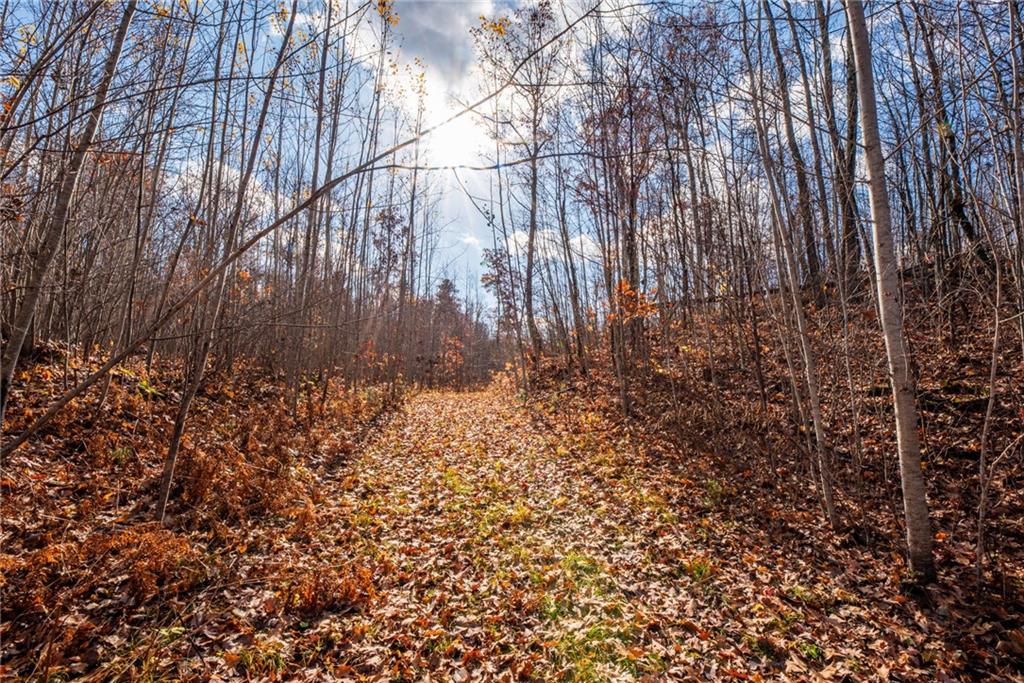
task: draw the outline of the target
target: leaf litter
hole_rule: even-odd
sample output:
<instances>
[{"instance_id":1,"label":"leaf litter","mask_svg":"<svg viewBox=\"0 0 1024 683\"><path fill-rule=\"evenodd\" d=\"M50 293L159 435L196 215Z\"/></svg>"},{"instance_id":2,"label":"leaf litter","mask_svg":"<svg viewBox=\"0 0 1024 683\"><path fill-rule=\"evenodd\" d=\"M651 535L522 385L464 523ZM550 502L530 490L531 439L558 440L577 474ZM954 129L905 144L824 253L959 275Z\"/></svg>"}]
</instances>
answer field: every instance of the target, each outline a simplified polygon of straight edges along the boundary
<instances>
[{"instance_id":1,"label":"leaf litter","mask_svg":"<svg viewBox=\"0 0 1024 683\"><path fill-rule=\"evenodd\" d=\"M6 477L4 573L4 668L9 675L31 678L230 680L956 680L970 675L950 622L902 595L898 576L863 548L843 546L817 529L812 514L767 506L760 516L740 515L732 504L737 489L718 481L702 456L668 457L669 443L628 429L585 398L522 405L499 386L482 392L420 392L382 416L379 399L311 418L301 439L302 425L258 412L229 426L213 400L189 450L217 452L216 466L199 457L186 458L181 504L167 528L148 521L142 504L132 507L125 482L110 475L60 510L68 491L90 485L74 478L97 468L95 453L118 453L118 439L87 447L88 468L31 448ZM158 444L165 420L150 398L115 391L113 401L127 415L147 414L135 427ZM247 463L261 463L270 478L247 485L231 450ZM77 427L69 422L47 439L65 450ZM151 471L152 457L120 455L139 459L130 476ZM19 503L36 506L38 520L13 510ZM112 479L127 490L111 496Z\"/></svg>"}]
</instances>

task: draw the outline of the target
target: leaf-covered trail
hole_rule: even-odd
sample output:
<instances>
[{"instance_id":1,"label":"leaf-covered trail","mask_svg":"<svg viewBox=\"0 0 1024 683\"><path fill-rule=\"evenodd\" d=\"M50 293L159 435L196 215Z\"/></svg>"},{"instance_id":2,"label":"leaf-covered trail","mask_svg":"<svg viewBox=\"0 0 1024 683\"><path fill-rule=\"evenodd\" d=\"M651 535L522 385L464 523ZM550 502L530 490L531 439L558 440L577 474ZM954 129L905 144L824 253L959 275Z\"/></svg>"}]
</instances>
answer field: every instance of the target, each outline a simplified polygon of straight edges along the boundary
<instances>
[{"instance_id":1,"label":"leaf-covered trail","mask_svg":"<svg viewBox=\"0 0 1024 683\"><path fill-rule=\"evenodd\" d=\"M569 450L556 436L531 422L525 412L493 393L430 393L413 398L407 410L366 452L356 467L355 480L346 501L364 535L363 541L397 567L396 578L383 587L380 601L368 614L386 617L384 630L374 635L379 654L370 661L446 671L454 676L493 675L503 670L521 676L551 674L564 669L602 679L641 671L654 661L641 645L641 625L648 617L629 596L634 577L614 573L612 567L629 567L644 545L643 525L614 519L607 507L621 503L580 478L580 470L571 466ZM416 642L427 642L429 647L416 649Z\"/></svg>"},{"instance_id":2,"label":"leaf-covered trail","mask_svg":"<svg viewBox=\"0 0 1024 683\"><path fill-rule=\"evenodd\" d=\"M883 655L896 665L908 642L891 618L882 635L872 612L884 620L885 605L868 605L798 557L787 556L758 532L707 515L727 493L703 483L697 503L684 514L677 500L696 497L694 482L633 464L642 456L627 436L608 429L596 414L582 412L560 424L530 413L494 391L475 393L424 393L413 398L348 469L317 533L338 551L372 567L377 597L354 613L311 625L306 640L334 650L342 672L379 678L497 679L626 680L647 676L660 680L700 677L754 677L866 674L867 657Z\"/></svg>"}]
</instances>

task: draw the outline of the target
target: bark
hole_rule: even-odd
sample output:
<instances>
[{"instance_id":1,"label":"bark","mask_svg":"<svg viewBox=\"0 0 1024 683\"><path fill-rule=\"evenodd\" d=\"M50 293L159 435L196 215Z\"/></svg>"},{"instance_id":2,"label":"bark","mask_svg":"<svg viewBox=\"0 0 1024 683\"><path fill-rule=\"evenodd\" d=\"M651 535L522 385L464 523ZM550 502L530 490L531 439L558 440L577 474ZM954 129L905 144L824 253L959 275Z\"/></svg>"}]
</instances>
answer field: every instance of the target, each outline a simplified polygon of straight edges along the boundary
<instances>
[{"instance_id":1,"label":"bark","mask_svg":"<svg viewBox=\"0 0 1024 683\"><path fill-rule=\"evenodd\" d=\"M212 295L207 321L201 322L201 331L195 360L187 386L183 390L167 454L165 458L155 514L156 521L163 522L170 493L178 454L189 410L203 378L213 341L214 330L220 317L226 280L226 269L220 269ZM226 229L223 260L229 259L234 250L235 240L242 216L246 193L257 160L265 122L279 74L290 48L289 43L296 15L297 0L293 0L287 29L282 39L282 44L268 82L258 121L252 138L253 142L246 165L239 183L233 207Z\"/></svg>"},{"instance_id":2,"label":"bark","mask_svg":"<svg viewBox=\"0 0 1024 683\"><path fill-rule=\"evenodd\" d=\"M839 528L839 520L834 501L833 485L828 458L828 444L820 398L820 381L817 356L810 339L809 329L800 292L800 284L796 254L785 219L786 214L783 207L778 176L768 145L766 128L760 104L760 93L764 90L755 87L752 65L746 35L746 25L744 22L744 50L748 66L751 100L760 153L768 176L769 196L772 210L776 251L780 260L780 300L785 286L783 280L788 279L788 289L800 347L814 433L817 476L816 483L820 488L825 515L833 529Z\"/></svg>"},{"instance_id":3,"label":"bark","mask_svg":"<svg viewBox=\"0 0 1024 683\"><path fill-rule=\"evenodd\" d=\"M879 135L870 41L862 1L846 0L845 6L857 69L857 80L873 227L872 234L879 311L891 378L909 560L911 568L921 582L929 582L935 579L933 544L917 428L917 413L899 297L897 264L893 248L889 199L885 181L884 157Z\"/></svg>"},{"instance_id":4,"label":"bark","mask_svg":"<svg viewBox=\"0 0 1024 683\"><path fill-rule=\"evenodd\" d=\"M811 211L811 199L806 166L796 137L789 92L790 86L768 0L763 0L763 7L767 18L768 34L779 80L779 96L782 107L784 130L788 148L794 163L797 188L797 219L803 234L805 263L807 270L807 284L815 285L819 277L820 268L815 231Z\"/></svg>"}]
</instances>

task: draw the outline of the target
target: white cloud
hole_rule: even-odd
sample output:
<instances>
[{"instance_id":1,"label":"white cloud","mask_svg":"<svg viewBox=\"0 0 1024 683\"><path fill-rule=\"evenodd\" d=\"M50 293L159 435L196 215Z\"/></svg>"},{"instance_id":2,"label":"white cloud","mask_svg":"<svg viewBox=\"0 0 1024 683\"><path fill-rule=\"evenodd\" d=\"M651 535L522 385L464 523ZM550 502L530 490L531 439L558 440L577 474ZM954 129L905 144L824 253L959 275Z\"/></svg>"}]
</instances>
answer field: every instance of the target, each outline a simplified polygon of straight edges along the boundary
<instances>
[{"instance_id":1,"label":"white cloud","mask_svg":"<svg viewBox=\"0 0 1024 683\"><path fill-rule=\"evenodd\" d=\"M187 160L180 170L168 174L167 186L192 202L198 197L204 174L204 162L197 158ZM250 178L245 195L249 209L262 218L269 218L274 212L274 195L260 184L256 176ZM222 166L215 162L214 173L220 177L223 187L223 194L233 201L238 191L241 180L241 173L239 169L226 163ZM221 204L227 206L229 202L226 198ZM287 204L290 198L284 198Z\"/></svg>"},{"instance_id":2,"label":"white cloud","mask_svg":"<svg viewBox=\"0 0 1024 683\"><path fill-rule=\"evenodd\" d=\"M536 254L541 258L559 261L565 261L564 249L561 237L556 231L548 229L537 230L535 241ZM569 243L570 249L575 257L590 260L600 258L600 247L589 235L581 234L575 237L570 238ZM521 230L517 230L509 237L507 247L512 254L517 254L525 258L528 241L528 232Z\"/></svg>"}]
</instances>

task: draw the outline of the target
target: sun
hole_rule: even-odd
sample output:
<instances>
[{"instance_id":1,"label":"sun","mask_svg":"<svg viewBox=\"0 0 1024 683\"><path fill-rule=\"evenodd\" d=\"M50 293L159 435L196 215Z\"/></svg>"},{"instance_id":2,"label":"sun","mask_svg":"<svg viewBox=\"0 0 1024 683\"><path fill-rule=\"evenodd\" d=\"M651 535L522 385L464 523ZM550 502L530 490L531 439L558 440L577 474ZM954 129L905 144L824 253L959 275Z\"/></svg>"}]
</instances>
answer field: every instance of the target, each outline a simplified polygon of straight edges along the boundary
<instances>
[{"instance_id":1,"label":"sun","mask_svg":"<svg viewBox=\"0 0 1024 683\"><path fill-rule=\"evenodd\" d=\"M476 115L470 112L444 124L426 136L423 151L424 163L431 166L460 167L481 165L486 157L489 141L486 131L478 124ZM462 105L449 96L450 88L445 88L443 83L437 83L433 89L428 89L425 116L427 126L437 125L462 110Z\"/></svg>"},{"instance_id":2,"label":"sun","mask_svg":"<svg viewBox=\"0 0 1024 683\"><path fill-rule=\"evenodd\" d=\"M431 165L456 167L481 165L482 155L486 149L487 137L473 121L470 115L466 115L461 118L444 125L429 136L427 142L427 158Z\"/></svg>"}]
</instances>

